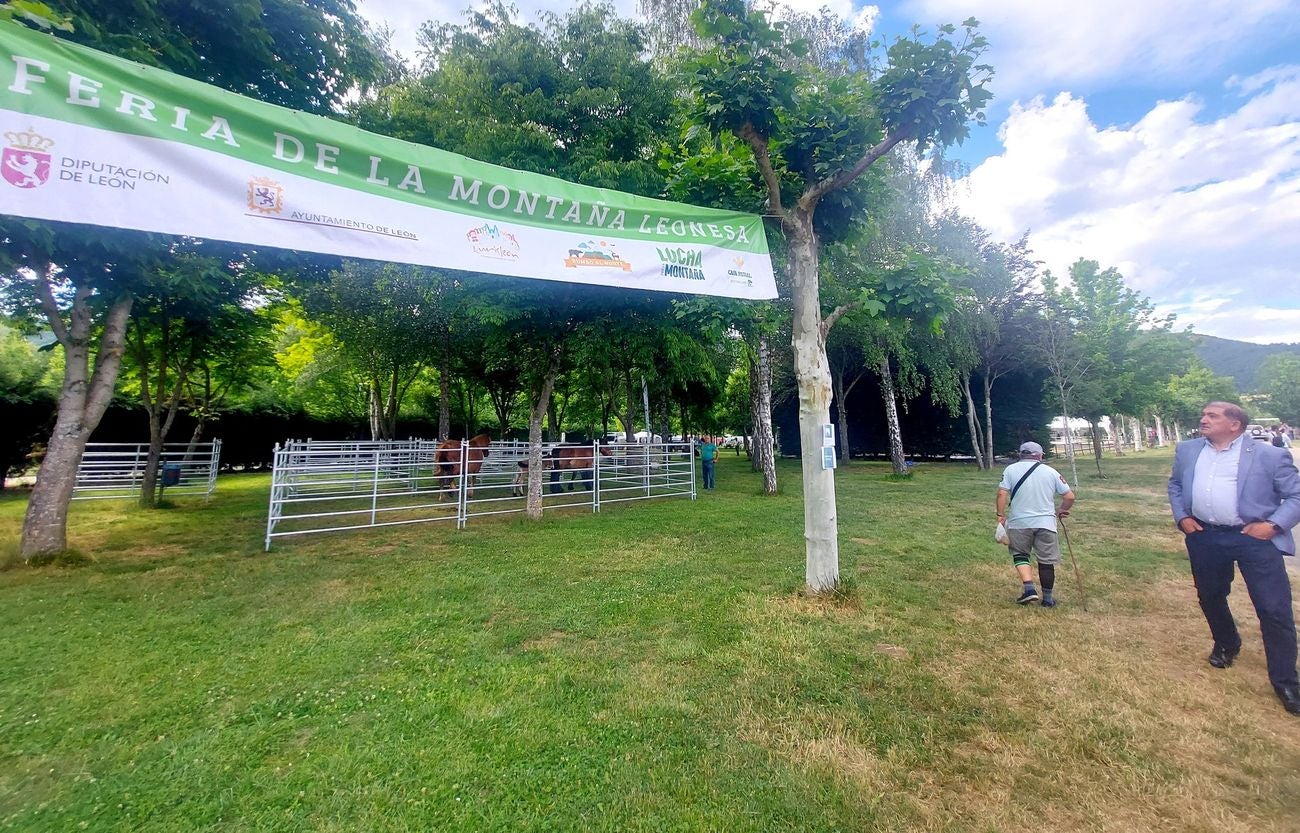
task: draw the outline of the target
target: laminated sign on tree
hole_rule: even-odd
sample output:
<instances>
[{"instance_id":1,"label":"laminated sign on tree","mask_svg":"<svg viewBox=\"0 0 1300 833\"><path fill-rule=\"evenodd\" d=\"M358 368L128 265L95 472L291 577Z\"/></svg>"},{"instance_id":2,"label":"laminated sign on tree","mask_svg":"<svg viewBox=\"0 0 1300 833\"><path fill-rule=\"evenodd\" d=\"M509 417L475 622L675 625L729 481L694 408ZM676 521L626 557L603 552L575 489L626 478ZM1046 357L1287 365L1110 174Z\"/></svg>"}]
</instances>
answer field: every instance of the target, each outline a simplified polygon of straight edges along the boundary
<instances>
[{"instance_id":1,"label":"laminated sign on tree","mask_svg":"<svg viewBox=\"0 0 1300 833\"><path fill-rule=\"evenodd\" d=\"M761 217L650 199L503 168L432 148L373 134L345 124L246 98L172 73L126 61L9 23L0 21L0 134L5 142L0 163L0 213L191 236L347 256L576 283L754 299L777 295Z\"/></svg>"}]
</instances>

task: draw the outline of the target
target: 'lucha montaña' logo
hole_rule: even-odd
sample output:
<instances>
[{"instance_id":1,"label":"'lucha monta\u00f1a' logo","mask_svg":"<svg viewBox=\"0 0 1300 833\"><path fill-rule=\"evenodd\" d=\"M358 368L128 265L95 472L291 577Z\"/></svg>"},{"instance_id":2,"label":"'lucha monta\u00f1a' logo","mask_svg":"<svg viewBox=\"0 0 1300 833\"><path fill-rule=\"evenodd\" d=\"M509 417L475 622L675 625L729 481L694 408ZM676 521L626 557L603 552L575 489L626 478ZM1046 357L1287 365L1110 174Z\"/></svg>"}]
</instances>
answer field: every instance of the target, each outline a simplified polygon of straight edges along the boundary
<instances>
[{"instance_id":1,"label":"'lucha monta\u00f1a' logo","mask_svg":"<svg viewBox=\"0 0 1300 833\"><path fill-rule=\"evenodd\" d=\"M0 157L0 171L7 182L19 188L30 189L38 187L46 183L50 175L51 157L48 151L54 144L54 140L42 136L29 129L22 132L8 132L4 134L10 144Z\"/></svg>"}]
</instances>

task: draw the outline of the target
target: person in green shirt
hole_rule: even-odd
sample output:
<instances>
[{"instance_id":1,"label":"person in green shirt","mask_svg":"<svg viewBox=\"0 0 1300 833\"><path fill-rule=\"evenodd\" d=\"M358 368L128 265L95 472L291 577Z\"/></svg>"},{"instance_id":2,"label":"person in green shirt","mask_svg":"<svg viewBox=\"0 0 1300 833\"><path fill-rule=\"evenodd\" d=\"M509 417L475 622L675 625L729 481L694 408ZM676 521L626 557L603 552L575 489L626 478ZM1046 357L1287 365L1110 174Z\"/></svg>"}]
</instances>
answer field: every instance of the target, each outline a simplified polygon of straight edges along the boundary
<instances>
[{"instance_id":1,"label":"person in green shirt","mask_svg":"<svg viewBox=\"0 0 1300 833\"><path fill-rule=\"evenodd\" d=\"M715 462L717 457L718 447L711 437L697 443L696 454L700 457L702 471L703 489L712 490L715 486Z\"/></svg>"}]
</instances>

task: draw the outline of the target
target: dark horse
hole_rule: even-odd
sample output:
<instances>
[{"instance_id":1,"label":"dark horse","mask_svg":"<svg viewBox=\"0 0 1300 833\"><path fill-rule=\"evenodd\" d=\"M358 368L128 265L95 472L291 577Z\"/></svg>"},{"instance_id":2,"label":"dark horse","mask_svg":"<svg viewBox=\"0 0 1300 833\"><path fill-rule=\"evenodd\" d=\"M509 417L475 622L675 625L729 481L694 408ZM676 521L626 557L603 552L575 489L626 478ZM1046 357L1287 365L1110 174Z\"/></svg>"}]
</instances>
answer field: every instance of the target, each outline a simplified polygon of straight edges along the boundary
<instances>
[{"instance_id":1,"label":"dark horse","mask_svg":"<svg viewBox=\"0 0 1300 833\"><path fill-rule=\"evenodd\" d=\"M575 472L568 482L583 490L588 490L592 487L593 451L592 446L557 446L550 451L550 470L550 490L554 495L566 491L562 478L564 470ZM608 447L599 447L600 456L610 457L612 453Z\"/></svg>"},{"instance_id":2,"label":"dark horse","mask_svg":"<svg viewBox=\"0 0 1300 833\"><path fill-rule=\"evenodd\" d=\"M462 474L462 462L468 479L467 494L472 497L474 480L480 471L484 457L489 455L490 436L484 432L470 439L466 451L467 461L462 461L461 440L446 440L439 443L435 452L435 464L439 478L439 501L443 498L445 492L457 488L457 483Z\"/></svg>"}]
</instances>

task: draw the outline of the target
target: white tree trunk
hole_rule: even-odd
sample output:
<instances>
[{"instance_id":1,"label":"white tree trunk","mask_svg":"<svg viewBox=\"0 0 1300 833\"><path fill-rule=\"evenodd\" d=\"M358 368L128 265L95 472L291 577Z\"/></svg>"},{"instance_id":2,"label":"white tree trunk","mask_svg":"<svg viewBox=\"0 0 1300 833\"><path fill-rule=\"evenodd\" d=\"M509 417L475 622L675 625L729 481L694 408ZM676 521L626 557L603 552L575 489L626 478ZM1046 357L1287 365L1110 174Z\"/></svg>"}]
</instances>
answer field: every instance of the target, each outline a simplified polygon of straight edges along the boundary
<instances>
[{"instance_id":1,"label":"white tree trunk","mask_svg":"<svg viewBox=\"0 0 1300 833\"><path fill-rule=\"evenodd\" d=\"M24 521L20 551L25 560L56 555L67 550L66 526L68 509L86 442L98 424L111 399L121 365L126 327L132 303L132 297L124 296L114 302L104 319L93 375L89 373L90 342L93 321L88 305L90 290L77 289L68 326L63 324L47 284L41 284L42 299L48 320L65 352L64 378L60 393L56 423L34 484Z\"/></svg>"},{"instance_id":2,"label":"white tree trunk","mask_svg":"<svg viewBox=\"0 0 1300 833\"><path fill-rule=\"evenodd\" d=\"M896 396L888 354L882 357L878 370L881 381L882 396L886 413L891 463L893 474L905 474L907 469L897 408Z\"/></svg>"},{"instance_id":3,"label":"white tree trunk","mask_svg":"<svg viewBox=\"0 0 1300 833\"><path fill-rule=\"evenodd\" d=\"M1164 448L1166 441L1166 437L1165 424L1162 418L1158 414L1155 421L1157 436L1157 447Z\"/></svg>"},{"instance_id":4,"label":"white tree trunk","mask_svg":"<svg viewBox=\"0 0 1300 833\"><path fill-rule=\"evenodd\" d=\"M559 373L559 359L561 347L557 346L552 354L551 364L548 368L538 395L530 410L529 425L529 468L527 482L526 512L530 519L539 520L543 515L542 492L546 473L543 469L541 452L543 416L548 413L553 388Z\"/></svg>"},{"instance_id":5,"label":"white tree trunk","mask_svg":"<svg viewBox=\"0 0 1300 833\"><path fill-rule=\"evenodd\" d=\"M969 373L963 373L961 378L962 382L962 387L966 402L966 416L973 449L978 468L986 471L990 466L986 463L983 451L983 439L979 422L976 412L976 408L971 391Z\"/></svg>"},{"instance_id":6,"label":"white tree trunk","mask_svg":"<svg viewBox=\"0 0 1300 833\"><path fill-rule=\"evenodd\" d=\"M984 396L985 426L985 456L989 470L993 467L995 457L993 431L993 414L991 389L993 384L990 372L986 372L982 374Z\"/></svg>"},{"instance_id":7,"label":"white tree trunk","mask_svg":"<svg viewBox=\"0 0 1300 833\"><path fill-rule=\"evenodd\" d=\"M1137 417L1133 417L1131 423L1131 429L1133 437L1134 447L1135 452L1140 452L1144 450L1144 435L1145 427Z\"/></svg>"},{"instance_id":8,"label":"white tree trunk","mask_svg":"<svg viewBox=\"0 0 1300 833\"><path fill-rule=\"evenodd\" d=\"M834 590L839 584L838 538L834 470L821 467L822 426L830 422L831 383L821 319L818 277L819 252L810 212L799 210L786 217L785 224L789 245L789 265L793 286L793 336L794 368L798 386L799 414L804 502L807 586L814 594Z\"/></svg>"},{"instance_id":9,"label":"white tree trunk","mask_svg":"<svg viewBox=\"0 0 1300 833\"><path fill-rule=\"evenodd\" d=\"M772 373L769 342L766 335L761 335L758 341L756 379L752 418L754 426L753 445L753 458L758 470L762 472L764 484L764 495L777 495L778 487L775 461L774 440L771 416L771 389Z\"/></svg>"}]
</instances>

